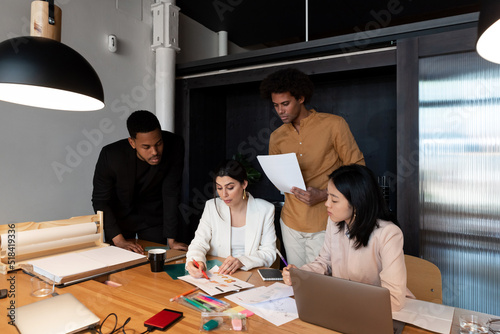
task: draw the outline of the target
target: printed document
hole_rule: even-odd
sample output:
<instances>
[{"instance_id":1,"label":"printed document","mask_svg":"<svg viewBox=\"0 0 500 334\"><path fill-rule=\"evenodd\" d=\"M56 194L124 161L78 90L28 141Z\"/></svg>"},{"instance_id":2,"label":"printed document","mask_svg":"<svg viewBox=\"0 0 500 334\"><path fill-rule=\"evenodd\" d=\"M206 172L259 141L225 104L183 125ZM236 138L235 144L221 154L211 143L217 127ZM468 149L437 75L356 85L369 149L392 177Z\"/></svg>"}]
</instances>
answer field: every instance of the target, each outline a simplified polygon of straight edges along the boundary
<instances>
[{"instance_id":1,"label":"printed document","mask_svg":"<svg viewBox=\"0 0 500 334\"><path fill-rule=\"evenodd\" d=\"M450 331L453 319L454 309L453 307L443 305L414 299L406 298L406 303L403 309L392 313L393 319L414 325L434 332L446 334L450 333Z\"/></svg>"},{"instance_id":2,"label":"printed document","mask_svg":"<svg viewBox=\"0 0 500 334\"><path fill-rule=\"evenodd\" d=\"M276 299L268 299L265 301L257 303L244 303L240 301L247 298L248 296L241 297L241 294L248 294L250 290L226 296L227 299L251 311L266 320L277 326L281 325L298 318L298 313L295 300L292 298L288 297ZM275 283L279 285L283 283ZM257 290L258 288L251 290Z\"/></svg>"},{"instance_id":3,"label":"printed document","mask_svg":"<svg viewBox=\"0 0 500 334\"><path fill-rule=\"evenodd\" d=\"M257 158L266 175L273 184L282 192L291 193L291 188L295 187L306 190L306 186L298 162L297 158L295 153L287 153L289 154L265 155L259 155Z\"/></svg>"}]
</instances>

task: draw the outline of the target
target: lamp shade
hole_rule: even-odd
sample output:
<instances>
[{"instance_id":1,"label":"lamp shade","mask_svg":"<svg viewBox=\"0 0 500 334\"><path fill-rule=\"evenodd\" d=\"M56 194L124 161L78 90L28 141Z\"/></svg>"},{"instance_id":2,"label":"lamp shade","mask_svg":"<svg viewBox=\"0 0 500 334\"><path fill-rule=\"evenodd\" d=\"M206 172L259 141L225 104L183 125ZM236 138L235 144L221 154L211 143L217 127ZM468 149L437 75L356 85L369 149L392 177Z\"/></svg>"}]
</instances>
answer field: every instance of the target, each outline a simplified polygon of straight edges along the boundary
<instances>
[{"instance_id":1,"label":"lamp shade","mask_svg":"<svg viewBox=\"0 0 500 334\"><path fill-rule=\"evenodd\" d=\"M42 37L25 36L10 39L0 43L0 100L30 106L52 109L78 111L86 111L102 109L104 105L104 93L99 77L87 60L74 50L66 45L51 39Z\"/></svg>"},{"instance_id":2,"label":"lamp shade","mask_svg":"<svg viewBox=\"0 0 500 334\"><path fill-rule=\"evenodd\" d=\"M500 1L496 0L482 0L480 10L478 26L478 39L476 45L476 50L480 56L489 61L496 63L500 63Z\"/></svg>"}]
</instances>

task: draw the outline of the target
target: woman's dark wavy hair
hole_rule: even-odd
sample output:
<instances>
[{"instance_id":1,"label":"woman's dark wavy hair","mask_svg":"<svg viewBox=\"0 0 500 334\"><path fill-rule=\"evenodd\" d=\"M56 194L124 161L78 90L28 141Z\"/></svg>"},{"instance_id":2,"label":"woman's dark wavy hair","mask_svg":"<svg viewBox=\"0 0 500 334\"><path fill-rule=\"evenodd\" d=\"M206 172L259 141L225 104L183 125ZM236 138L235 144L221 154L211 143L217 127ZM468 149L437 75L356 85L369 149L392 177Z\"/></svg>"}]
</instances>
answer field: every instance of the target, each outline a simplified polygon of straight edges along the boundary
<instances>
[{"instance_id":1,"label":"woman's dark wavy hair","mask_svg":"<svg viewBox=\"0 0 500 334\"><path fill-rule=\"evenodd\" d=\"M260 84L260 93L262 98L267 99L271 99L271 95L274 93L283 93L290 92L290 94L298 100L302 97L304 97L304 103L308 103L313 95L314 86L308 75L294 68L286 68L275 72L266 77Z\"/></svg>"},{"instance_id":2,"label":"woman's dark wavy hair","mask_svg":"<svg viewBox=\"0 0 500 334\"><path fill-rule=\"evenodd\" d=\"M232 178L236 180L242 184L244 181L248 181L247 173L243 165L239 161L228 159L221 162L213 172L213 196L214 200L217 197L216 178L221 177L227 176ZM214 202L216 209L220 216L217 205L215 200Z\"/></svg>"},{"instance_id":3,"label":"woman's dark wavy hair","mask_svg":"<svg viewBox=\"0 0 500 334\"><path fill-rule=\"evenodd\" d=\"M349 238L355 240L354 245L355 249L367 246L370 236L374 229L379 227L376 219L390 221L399 226L398 221L388 209L375 176L369 168L361 165L354 164L352 165L342 166L329 175L329 178L333 183L339 192L342 193L352 207L354 220L349 228L344 221L336 223L340 230L349 229Z\"/></svg>"}]
</instances>

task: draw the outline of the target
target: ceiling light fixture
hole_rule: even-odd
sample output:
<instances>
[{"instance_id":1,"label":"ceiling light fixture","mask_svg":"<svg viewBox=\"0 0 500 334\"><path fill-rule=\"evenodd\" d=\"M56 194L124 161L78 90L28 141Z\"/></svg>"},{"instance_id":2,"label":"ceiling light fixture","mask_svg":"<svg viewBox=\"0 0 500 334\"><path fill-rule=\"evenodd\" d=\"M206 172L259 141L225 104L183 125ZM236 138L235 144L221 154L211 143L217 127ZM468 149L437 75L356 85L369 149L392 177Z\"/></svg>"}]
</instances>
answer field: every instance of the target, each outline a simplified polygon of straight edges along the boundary
<instances>
[{"instance_id":1,"label":"ceiling light fixture","mask_svg":"<svg viewBox=\"0 0 500 334\"><path fill-rule=\"evenodd\" d=\"M101 82L96 72L84 57L68 46L60 42L61 12L60 8L54 5L54 0L47 1L33 1L32 6L31 29L31 36L25 36L13 38L0 43L0 100L30 106L51 109L78 111L88 111L102 109L104 105L104 94Z\"/></svg>"},{"instance_id":2,"label":"ceiling light fixture","mask_svg":"<svg viewBox=\"0 0 500 334\"><path fill-rule=\"evenodd\" d=\"M500 1L496 0L482 0L480 10L478 26L478 39L476 45L476 50L480 56L489 61L496 63L500 63L500 42L499 44L500 36Z\"/></svg>"}]
</instances>

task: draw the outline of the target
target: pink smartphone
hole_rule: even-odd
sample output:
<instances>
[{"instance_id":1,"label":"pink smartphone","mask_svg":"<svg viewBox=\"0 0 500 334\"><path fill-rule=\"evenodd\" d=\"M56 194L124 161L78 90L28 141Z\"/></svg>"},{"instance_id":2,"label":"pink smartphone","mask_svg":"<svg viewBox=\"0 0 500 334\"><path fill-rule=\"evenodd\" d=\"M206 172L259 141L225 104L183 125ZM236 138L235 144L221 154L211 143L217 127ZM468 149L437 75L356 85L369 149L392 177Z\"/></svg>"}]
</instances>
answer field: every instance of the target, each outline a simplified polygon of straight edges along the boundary
<instances>
[{"instance_id":1,"label":"pink smartphone","mask_svg":"<svg viewBox=\"0 0 500 334\"><path fill-rule=\"evenodd\" d=\"M183 313L175 310L164 309L157 314L145 321L144 325L147 327L163 330L177 321L183 316Z\"/></svg>"}]
</instances>

